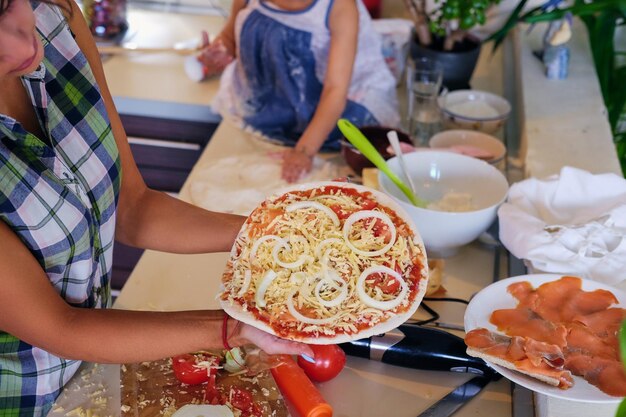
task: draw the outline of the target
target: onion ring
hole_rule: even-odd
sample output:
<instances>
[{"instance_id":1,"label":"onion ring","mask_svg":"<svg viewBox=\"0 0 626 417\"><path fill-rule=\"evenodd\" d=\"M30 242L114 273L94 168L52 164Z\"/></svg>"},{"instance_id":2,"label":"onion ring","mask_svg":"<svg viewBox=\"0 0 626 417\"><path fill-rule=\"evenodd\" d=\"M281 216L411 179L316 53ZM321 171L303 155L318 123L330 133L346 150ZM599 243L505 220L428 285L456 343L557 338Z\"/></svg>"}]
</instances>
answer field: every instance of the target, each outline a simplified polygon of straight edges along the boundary
<instances>
[{"instance_id":1,"label":"onion ring","mask_svg":"<svg viewBox=\"0 0 626 417\"><path fill-rule=\"evenodd\" d=\"M357 212L348 217L345 222L343 228L343 235L346 245L354 252L361 256L368 257L378 256L387 252L394 244L396 240L396 228L389 216L383 212L371 210ZM391 237L390 241L384 246L381 249L373 251L364 251L355 247L349 239L349 233L353 224L360 220L368 219L366 218L376 218L383 221L390 229Z\"/></svg>"},{"instance_id":2,"label":"onion ring","mask_svg":"<svg viewBox=\"0 0 626 417\"><path fill-rule=\"evenodd\" d=\"M348 287L346 283L338 276L334 270L332 271L335 272L335 276L331 276L330 271L325 274L326 278L320 280L317 284L314 290L314 293L317 299L320 304L326 307L334 307L341 304L348 296ZM324 284L332 286L336 290L340 292L336 297L331 300L327 301L323 299L320 295L321 288ZM336 285L337 281L342 285Z\"/></svg>"},{"instance_id":3,"label":"onion ring","mask_svg":"<svg viewBox=\"0 0 626 417\"><path fill-rule=\"evenodd\" d=\"M251 280L251 270L247 269L244 272L244 281L241 288L240 289L237 294L237 296L243 296L247 290L250 284Z\"/></svg>"},{"instance_id":4,"label":"onion ring","mask_svg":"<svg viewBox=\"0 0 626 417\"><path fill-rule=\"evenodd\" d=\"M257 306L262 308L266 306L265 297L265 293L269 286L278 275L272 270L268 270L263 277L256 291L255 298L255 302Z\"/></svg>"},{"instance_id":5,"label":"onion ring","mask_svg":"<svg viewBox=\"0 0 626 417\"><path fill-rule=\"evenodd\" d=\"M356 287L358 296L367 306L379 309L384 311L392 309L398 306L405 298L409 288L402 276L394 270L385 266L378 265L376 266L372 266L364 270L358 278ZM390 275L399 281L402 289L398 295L394 300L384 301L375 300L366 293L364 286L367 277L374 273L382 273Z\"/></svg>"},{"instance_id":6,"label":"onion ring","mask_svg":"<svg viewBox=\"0 0 626 417\"><path fill-rule=\"evenodd\" d=\"M277 253L283 248L284 248L290 251L291 247L288 242L283 239L281 243L280 241L279 244L275 245L272 251L272 256L275 262L280 266L284 268L290 269L294 269L298 268L304 264L309 257L304 253L295 261L289 263L281 261Z\"/></svg>"},{"instance_id":7,"label":"onion ring","mask_svg":"<svg viewBox=\"0 0 626 417\"><path fill-rule=\"evenodd\" d=\"M320 325L327 324L335 321L339 313L331 317L326 318L322 319L316 319L304 316L296 310L293 301L293 297L297 291L292 291L288 296L286 301L287 307L291 315L297 320L307 324Z\"/></svg>"},{"instance_id":8,"label":"onion ring","mask_svg":"<svg viewBox=\"0 0 626 417\"><path fill-rule=\"evenodd\" d=\"M339 227L340 223L339 219L336 213L332 209L327 206L317 202L311 201L301 201L290 204L286 209L285 212L291 212L295 210L306 208L314 208L319 210L323 212L329 216L333 222L335 226Z\"/></svg>"},{"instance_id":9,"label":"onion ring","mask_svg":"<svg viewBox=\"0 0 626 417\"><path fill-rule=\"evenodd\" d=\"M281 244L286 244L285 240L282 238L276 235L265 235L255 241L251 249L250 254L250 263L254 263L259 246L263 243L269 240L274 239L278 240Z\"/></svg>"}]
</instances>

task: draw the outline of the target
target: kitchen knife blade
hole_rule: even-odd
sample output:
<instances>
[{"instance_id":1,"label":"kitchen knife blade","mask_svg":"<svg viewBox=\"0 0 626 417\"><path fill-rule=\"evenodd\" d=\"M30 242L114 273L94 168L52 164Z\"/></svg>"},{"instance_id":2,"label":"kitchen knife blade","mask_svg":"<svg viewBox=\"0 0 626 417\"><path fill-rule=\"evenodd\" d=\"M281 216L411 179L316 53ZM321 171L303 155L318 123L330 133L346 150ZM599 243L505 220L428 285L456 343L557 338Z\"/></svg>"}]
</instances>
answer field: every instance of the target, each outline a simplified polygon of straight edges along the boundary
<instances>
[{"instance_id":1,"label":"kitchen knife blade","mask_svg":"<svg viewBox=\"0 0 626 417\"><path fill-rule=\"evenodd\" d=\"M419 415L417 417L448 417L452 415L473 398L490 382L492 381L492 378L485 376L476 376L465 383L459 386L442 398Z\"/></svg>"}]
</instances>

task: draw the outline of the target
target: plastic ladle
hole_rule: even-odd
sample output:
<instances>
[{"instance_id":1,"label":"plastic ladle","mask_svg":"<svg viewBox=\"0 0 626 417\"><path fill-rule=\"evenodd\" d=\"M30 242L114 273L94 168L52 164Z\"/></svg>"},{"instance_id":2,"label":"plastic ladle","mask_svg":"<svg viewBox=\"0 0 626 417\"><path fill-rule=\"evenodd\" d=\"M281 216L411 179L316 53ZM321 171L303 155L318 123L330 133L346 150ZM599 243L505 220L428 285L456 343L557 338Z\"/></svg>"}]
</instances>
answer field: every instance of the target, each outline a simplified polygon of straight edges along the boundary
<instances>
[{"instance_id":1,"label":"plastic ladle","mask_svg":"<svg viewBox=\"0 0 626 417\"><path fill-rule=\"evenodd\" d=\"M391 180L407 197L414 206L425 208L428 202L417 197L411 190L389 167L382 156L371 143L362 133L359 129L346 119L340 119L337 124L339 129L349 142L354 146L369 160Z\"/></svg>"},{"instance_id":2,"label":"plastic ladle","mask_svg":"<svg viewBox=\"0 0 626 417\"><path fill-rule=\"evenodd\" d=\"M409 173L404 157L397 132L395 130L387 131L387 137L392 147L394 152L398 158L400 163L400 166L413 194L415 195L417 194L415 185Z\"/></svg>"}]
</instances>

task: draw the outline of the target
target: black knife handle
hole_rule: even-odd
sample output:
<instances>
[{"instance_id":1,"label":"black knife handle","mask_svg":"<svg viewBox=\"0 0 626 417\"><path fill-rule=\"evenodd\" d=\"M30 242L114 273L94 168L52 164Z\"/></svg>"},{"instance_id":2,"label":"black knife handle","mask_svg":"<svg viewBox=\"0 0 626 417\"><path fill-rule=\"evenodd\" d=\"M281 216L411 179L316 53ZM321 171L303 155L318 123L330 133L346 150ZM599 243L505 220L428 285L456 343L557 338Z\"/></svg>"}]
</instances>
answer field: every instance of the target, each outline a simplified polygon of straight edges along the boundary
<instances>
[{"instance_id":1,"label":"black knife handle","mask_svg":"<svg viewBox=\"0 0 626 417\"><path fill-rule=\"evenodd\" d=\"M466 372L491 375L495 372L481 359L469 356L466 352L466 346L462 338L442 330L411 325L402 325L391 332L369 338L354 341L340 345L347 354L381 361L389 364L417 369L426 370Z\"/></svg>"}]
</instances>

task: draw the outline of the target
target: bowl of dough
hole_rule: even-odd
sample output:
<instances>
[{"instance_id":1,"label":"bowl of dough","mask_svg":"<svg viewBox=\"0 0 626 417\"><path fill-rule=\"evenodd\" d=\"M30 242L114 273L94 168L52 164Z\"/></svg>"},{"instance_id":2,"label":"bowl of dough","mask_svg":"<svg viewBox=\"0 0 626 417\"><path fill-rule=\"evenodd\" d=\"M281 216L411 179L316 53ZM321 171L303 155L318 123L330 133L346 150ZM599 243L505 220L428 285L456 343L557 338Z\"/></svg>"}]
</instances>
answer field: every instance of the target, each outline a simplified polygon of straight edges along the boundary
<instances>
[{"instance_id":1,"label":"bowl of dough","mask_svg":"<svg viewBox=\"0 0 626 417\"><path fill-rule=\"evenodd\" d=\"M483 91L475 90L455 90L439 98L439 105L442 111L444 118L444 127L447 129L468 129L481 131L487 133L493 133L503 126L511 112L511 104L505 99L495 94Z\"/></svg>"},{"instance_id":2,"label":"bowl of dough","mask_svg":"<svg viewBox=\"0 0 626 417\"><path fill-rule=\"evenodd\" d=\"M486 231L496 218L499 206L505 201L509 187L506 177L494 166L482 160L464 155L445 151L425 150L404 155L408 173L414 183L417 195L430 203L425 208L414 206L393 182L383 173L379 171L378 178L381 190L397 200L413 219L425 245L428 257L441 258L452 256L463 246L473 241ZM387 160L390 169L404 179L398 157Z\"/></svg>"}]
</instances>

